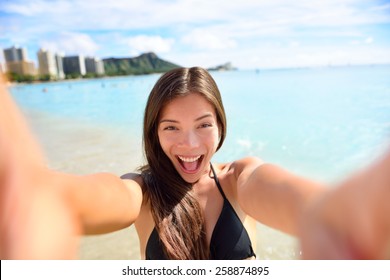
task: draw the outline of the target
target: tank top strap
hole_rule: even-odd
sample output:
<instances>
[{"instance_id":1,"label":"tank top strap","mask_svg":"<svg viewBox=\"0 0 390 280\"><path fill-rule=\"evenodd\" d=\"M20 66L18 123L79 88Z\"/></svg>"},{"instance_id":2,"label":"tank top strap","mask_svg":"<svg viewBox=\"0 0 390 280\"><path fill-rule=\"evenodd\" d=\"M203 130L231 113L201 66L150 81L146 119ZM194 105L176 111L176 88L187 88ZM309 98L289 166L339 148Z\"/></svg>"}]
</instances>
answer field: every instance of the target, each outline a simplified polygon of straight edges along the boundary
<instances>
[{"instance_id":1,"label":"tank top strap","mask_svg":"<svg viewBox=\"0 0 390 280\"><path fill-rule=\"evenodd\" d=\"M226 199L227 201L227 199L223 191L218 178L212 164L211 163L210 161L210 166L213 174L213 178L221 194L225 201Z\"/></svg>"}]
</instances>

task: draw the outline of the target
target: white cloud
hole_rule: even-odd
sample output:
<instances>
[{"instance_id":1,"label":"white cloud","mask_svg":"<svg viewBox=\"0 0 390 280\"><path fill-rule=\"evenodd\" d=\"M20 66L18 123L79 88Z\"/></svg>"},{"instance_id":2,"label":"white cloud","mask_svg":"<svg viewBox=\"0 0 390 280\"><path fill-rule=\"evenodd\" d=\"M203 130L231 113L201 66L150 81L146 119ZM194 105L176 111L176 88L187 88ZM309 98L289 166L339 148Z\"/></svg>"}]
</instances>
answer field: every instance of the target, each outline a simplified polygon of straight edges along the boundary
<instances>
[{"instance_id":1,"label":"white cloud","mask_svg":"<svg viewBox=\"0 0 390 280\"><path fill-rule=\"evenodd\" d=\"M66 1L62 0L48 1L40 0L16 1L2 3L0 10L30 17L45 17L48 22L52 23L53 30L57 26L70 26L75 24L79 27L93 30L100 29L119 29L161 27L171 25L212 23L237 24L244 22L262 22L266 26L271 27L292 24L309 24L313 26L337 26L360 23L367 23L390 22L387 5L376 7L371 3L371 9L364 10L358 9L359 5L370 3L363 0L311 0L303 0L291 2L285 0L263 1L244 0L240 1L226 1L222 0L206 1L183 0L179 1L135 0L98 1L86 0L81 1L73 0Z\"/></svg>"},{"instance_id":2,"label":"white cloud","mask_svg":"<svg viewBox=\"0 0 390 280\"><path fill-rule=\"evenodd\" d=\"M358 38L360 39L353 40L350 42L352 46L353 45L369 45L373 43L374 41L374 39L370 36L366 38L360 38L361 36Z\"/></svg>"},{"instance_id":3,"label":"white cloud","mask_svg":"<svg viewBox=\"0 0 390 280\"><path fill-rule=\"evenodd\" d=\"M67 12L70 6L68 2L64 1L52 1L51 3L43 0L34 0L30 1L10 1L6 3L3 3L0 10L9 13L13 13L31 17L32 16L42 15L54 13L61 11Z\"/></svg>"},{"instance_id":4,"label":"white cloud","mask_svg":"<svg viewBox=\"0 0 390 280\"><path fill-rule=\"evenodd\" d=\"M289 47L292 48L296 48L300 46L302 44L300 42L296 41L292 41L290 42L289 43Z\"/></svg>"},{"instance_id":5,"label":"white cloud","mask_svg":"<svg viewBox=\"0 0 390 280\"><path fill-rule=\"evenodd\" d=\"M130 48L130 52L134 54L138 54L144 52L148 52L150 51L158 53L165 53L170 51L174 42L174 40L169 38L165 39L159 36L158 36L137 35L139 36L132 37L127 39L127 43Z\"/></svg>"},{"instance_id":6,"label":"white cloud","mask_svg":"<svg viewBox=\"0 0 390 280\"><path fill-rule=\"evenodd\" d=\"M371 37L369 37L365 39L365 43L368 44L369 44L373 43L374 39Z\"/></svg>"},{"instance_id":7,"label":"white cloud","mask_svg":"<svg viewBox=\"0 0 390 280\"><path fill-rule=\"evenodd\" d=\"M210 1L188 0L161 1L153 0L118 0L114 1L70 0L20 0L0 1L0 12L10 12L9 16L0 19L3 27L0 37L1 43L6 47L12 44L29 45L30 52L37 52L37 46L70 53L98 54L102 57L136 55L142 52L149 51L160 53L179 64L204 64L213 66L229 61L239 67L250 67L277 66L307 63L324 62L328 61L330 55L344 61L349 51L343 49L349 47L354 54L357 48L367 47L366 52L372 56L378 47L385 49L389 44L388 34L377 23L390 24L390 5L370 0L309 0L289 1L285 0L261 1L250 0L232 1L220 0ZM337 55L335 49L344 50ZM359 55L367 57L362 50Z\"/></svg>"},{"instance_id":8,"label":"white cloud","mask_svg":"<svg viewBox=\"0 0 390 280\"><path fill-rule=\"evenodd\" d=\"M219 50L230 49L235 48L237 44L234 40L227 38L222 34L217 34L207 30L203 29L194 29L193 31L183 37L181 41L185 44L195 49L206 50Z\"/></svg>"},{"instance_id":9,"label":"white cloud","mask_svg":"<svg viewBox=\"0 0 390 280\"><path fill-rule=\"evenodd\" d=\"M41 46L46 49L56 52L65 52L66 55L73 55L77 54L86 55L93 55L98 51L99 47L93 40L89 35L81 33L63 32L51 40L44 40L41 42Z\"/></svg>"}]
</instances>

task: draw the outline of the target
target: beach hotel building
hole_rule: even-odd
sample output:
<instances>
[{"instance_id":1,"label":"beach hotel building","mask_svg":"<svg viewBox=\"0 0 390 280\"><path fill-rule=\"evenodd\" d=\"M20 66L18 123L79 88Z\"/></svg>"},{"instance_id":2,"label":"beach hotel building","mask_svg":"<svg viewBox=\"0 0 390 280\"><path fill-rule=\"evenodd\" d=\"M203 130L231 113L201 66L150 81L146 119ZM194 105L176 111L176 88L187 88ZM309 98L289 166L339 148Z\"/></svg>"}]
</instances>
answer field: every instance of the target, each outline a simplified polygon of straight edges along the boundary
<instances>
[{"instance_id":1,"label":"beach hotel building","mask_svg":"<svg viewBox=\"0 0 390 280\"><path fill-rule=\"evenodd\" d=\"M60 79L64 79L65 77L63 66L63 55L59 54L55 54L55 58L57 74L57 78Z\"/></svg>"},{"instance_id":2,"label":"beach hotel building","mask_svg":"<svg viewBox=\"0 0 390 280\"><path fill-rule=\"evenodd\" d=\"M70 74L86 75L86 69L84 57L80 55L76 55L78 56L67 56L63 57L63 67L65 75Z\"/></svg>"},{"instance_id":3,"label":"beach hotel building","mask_svg":"<svg viewBox=\"0 0 390 280\"><path fill-rule=\"evenodd\" d=\"M6 62L13 62L27 60L27 52L25 48L16 48L14 45L13 47L6 49L4 49L4 55Z\"/></svg>"},{"instance_id":4,"label":"beach hotel building","mask_svg":"<svg viewBox=\"0 0 390 280\"><path fill-rule=\"evenodd\" d=\"M6 49L3 50L4 54L4 59L5 57L7 71L21 75L34 75L36 74L36 70L33 62L27 60L27 52L25 48L18 48L14 46L13 47Z\"/></svg>"},{"instance_id":5,"label":"beach hotel building","mask_svg":"<svg viewBox=\"0 0 390 280\"><path fill-rule=\"evenodd\" d=\"M58 54L53 53L47 50L41 48L37 53L39 68L39 74L42 75L49 75L57 79L64 79L65 75L63 69L62 56Z\"/></svg>"},{"instance_id":6,"label":"beach hotel building","mask_svg":"<svg viewBox=\"0 0 390 280\"><path fill-rule=\"evenodd\" d=\"M100 75L104 75L105 71L104 69L104 65L103 61L94 57L86 57L85 60L86 72Z\"/></svg>"},{"instance_id":7,"label":"beach hotel building","mask_svg":"<svg viewBox=\"0 0 390 280\"><path fill-rule=\"evenodd\" d=\"M64 56L58 53L55 53L42 48L37 52L38 64L38 69L36 69L34 64L32 61L28 61L27 56L27 50L24 48L18 48L14 46L3 50L5 61L5 68L0 67L0 71L15 73L19 75L39 75L43 76L48 75L52 78L57 79L64 79L66 74L72 76L74 75L83 76L87 73L91 73L99 75L105 75L104 64L102 60L95 57L86 57L84 60L84 56L80 55L70 56Z\"/></svg>"}]
</instances>

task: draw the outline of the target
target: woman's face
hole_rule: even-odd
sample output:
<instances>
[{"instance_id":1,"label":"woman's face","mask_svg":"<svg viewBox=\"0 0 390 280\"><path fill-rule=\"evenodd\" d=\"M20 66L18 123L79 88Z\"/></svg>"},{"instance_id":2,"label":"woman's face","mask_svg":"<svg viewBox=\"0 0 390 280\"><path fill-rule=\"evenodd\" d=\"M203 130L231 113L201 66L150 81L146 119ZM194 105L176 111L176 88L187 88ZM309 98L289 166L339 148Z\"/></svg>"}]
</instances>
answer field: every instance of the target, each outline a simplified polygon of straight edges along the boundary
<instances>
[{"instance_id":1,"label":"woman's face","mask_svg":"<svg viewBox=\"0 0 390 280\"><path fill-rule=\"evenodd\" d=\"M199 180L203 174L208 174L210 160L217 148L219 140L219 132L217 118L214 107L200 94L192 93L184 97L180 97L176 98L170 102L162 109L158 127L158 135L161 146L165 153L172 162L178 172L186 182L193 183Z\"/></svg>"}]
</instances>

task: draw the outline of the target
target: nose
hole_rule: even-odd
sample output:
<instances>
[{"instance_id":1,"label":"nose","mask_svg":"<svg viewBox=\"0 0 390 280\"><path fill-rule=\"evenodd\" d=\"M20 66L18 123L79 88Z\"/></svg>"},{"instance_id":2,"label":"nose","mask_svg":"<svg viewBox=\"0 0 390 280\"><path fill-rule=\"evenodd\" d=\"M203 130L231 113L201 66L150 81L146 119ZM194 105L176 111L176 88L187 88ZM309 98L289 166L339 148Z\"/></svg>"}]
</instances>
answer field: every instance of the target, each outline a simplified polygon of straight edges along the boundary
<instances>
[{"instance_id":1,"label":"nose","mask_svg":"<svg viewBox=\"0 0 390 280\"><path fill-rule=\"evenodd\" d=\"M187 131L182 133L182 136L179 143L181 146L193 148L198 147L200 143L199 138L199 137L195 132L191 130L192 131Z\"/></svg>"}]
</instances>

